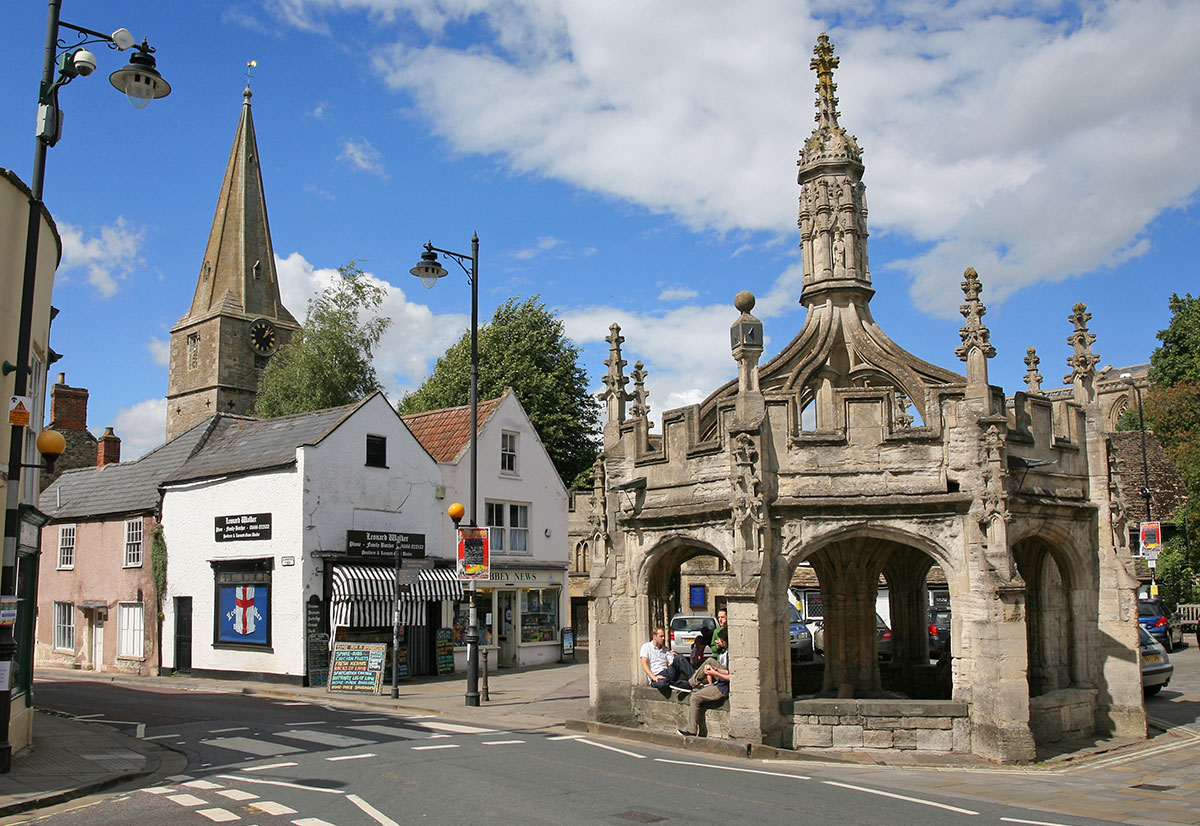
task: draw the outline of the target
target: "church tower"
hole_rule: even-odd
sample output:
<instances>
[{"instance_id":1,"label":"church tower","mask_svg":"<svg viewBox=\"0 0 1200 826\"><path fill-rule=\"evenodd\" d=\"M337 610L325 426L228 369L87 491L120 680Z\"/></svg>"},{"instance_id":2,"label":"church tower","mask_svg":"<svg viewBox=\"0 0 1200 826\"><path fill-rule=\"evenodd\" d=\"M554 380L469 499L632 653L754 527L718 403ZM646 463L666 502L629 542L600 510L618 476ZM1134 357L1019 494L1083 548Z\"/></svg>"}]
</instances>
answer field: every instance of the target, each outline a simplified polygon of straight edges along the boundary
<instances>
[{"instance_id":1,"label":"church tower","mask_svg":"<svg viewBox=\"0 0 1200 826\"><path fill-rule=\"evenodd\" d=\"M241 113L191 307L171 330L166 436L168 440L215 413L251 414L262 373L273 353L288 340L299 325L281 302L250 103L251 90L246 86Z\"/></svg>"}]
</instances>

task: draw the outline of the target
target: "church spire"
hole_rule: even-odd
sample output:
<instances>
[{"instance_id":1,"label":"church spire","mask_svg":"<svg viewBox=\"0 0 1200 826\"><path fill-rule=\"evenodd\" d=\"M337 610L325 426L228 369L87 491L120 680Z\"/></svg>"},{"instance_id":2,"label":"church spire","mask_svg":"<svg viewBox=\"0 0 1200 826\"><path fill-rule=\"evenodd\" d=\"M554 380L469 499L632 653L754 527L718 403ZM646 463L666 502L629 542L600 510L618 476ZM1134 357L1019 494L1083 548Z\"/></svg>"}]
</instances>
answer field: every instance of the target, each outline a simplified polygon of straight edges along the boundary
<instances>
[{"instance_id":1,"label":"church spire","mask_svg":"<svg viewBox=\"0 0 1200 826\"><path fill-rule=\"evenodd\" d=\"M295 319L281 303L251 109L252 94L248 82L243 94L241 116L234 138L192 304L186 318L200 318L216 312L246 317L265 317L295 325Z\"/></svg>"}]
</instances>

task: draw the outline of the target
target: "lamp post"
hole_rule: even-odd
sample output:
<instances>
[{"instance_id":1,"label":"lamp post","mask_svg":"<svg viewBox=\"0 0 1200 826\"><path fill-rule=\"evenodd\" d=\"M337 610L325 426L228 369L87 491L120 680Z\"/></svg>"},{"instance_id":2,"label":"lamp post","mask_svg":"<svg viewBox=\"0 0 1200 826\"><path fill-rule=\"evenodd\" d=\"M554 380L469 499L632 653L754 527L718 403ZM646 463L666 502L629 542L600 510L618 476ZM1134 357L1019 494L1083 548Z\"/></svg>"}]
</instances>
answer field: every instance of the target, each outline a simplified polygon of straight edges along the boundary
<instances>
[{"instance_id":1,"label":"lamp post","mask_svg":"<svg viewBox=\"0 0 1200 826\"><path fill-rule=\"evenodd\" d=\"M431 242L427 242L419 263L409 271L428 289L432 289L440 279L448 274L438 261L437 254L440 253L456 261L467 275L471 286L471 351L470 374L470 482L469 527L477 527L478 431L478 259L479 243L478 234L474 233L471 242L471 253L468 255L434 247ZM476 611L476 585L472 578L469 593L469 624L465 640L467 644L467 686L464 705L477 706L481 703L478 687L479 657L479 634Z\"/></svg>"},{"instance_id":2,"label":"lamp post","mask_svg":"<svg viewBox=\"0 0 1200 826\"><path fill-rule=\"evenodd\" d=\"M1153 521L1152 511L1151 492L1148 471L1147 439L1144 424L1142 396L1140 387L1131 373L1126 372L1120 375L1120 381L1134 389L1136 395L1139 420L1139 429L1141 433L1141 442L1144 483L1141 491L1145 500L1147 521Z\"/></svg>"},{"instance_id":3,"label":"lamp post","mask_svg":"<svg viewBox=\"0 0 1200 826\"><path fill-rule=\"evenodd\" d=\"M28 381L41 216L45 209L42 201L46 153L61 137L62 115L58 105L58 91L77 77L88 77L96 68L96 56L84 46L104 42L111 48L123 51L134 48L129 64L110 75L110 82L139 108L170 93L170 87L156 70L153 49L145 41L139 46L128 30L122 28L108 35L60 20L61 0L49 0L44 57L39 91L34 163L32 172L17 346L14 363L4 362L3 374L14 373L13 396L24 396L28 389ZM24 425L13 424L10 429L9 462L6 501L3 564L0 574L0 594L15 594L20 494L20 477L24 452ZM11 687L11 665L18 648L11 625L0 625L0 773L10 772L12 747L9 738ZM70 46L59 39L60 30L65 28L77 33L77 42Z\"/></svg>"}]
</instances>

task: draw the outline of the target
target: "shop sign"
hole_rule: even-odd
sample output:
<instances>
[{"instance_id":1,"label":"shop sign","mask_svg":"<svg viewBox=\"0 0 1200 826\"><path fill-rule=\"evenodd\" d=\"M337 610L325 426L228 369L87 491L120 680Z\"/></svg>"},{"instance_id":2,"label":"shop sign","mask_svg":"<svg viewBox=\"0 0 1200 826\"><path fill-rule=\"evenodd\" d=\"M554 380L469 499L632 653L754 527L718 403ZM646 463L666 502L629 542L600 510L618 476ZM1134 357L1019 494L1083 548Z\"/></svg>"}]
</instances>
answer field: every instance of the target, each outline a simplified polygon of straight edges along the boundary
<instances>
[{"instance_id":1,"label":"shop sign","mask_svg":"<svg viewBox=\"0 0 1200 826\"><path fill-rule=\"evenodd\" d=\"M270 540L272 535L272 513L261 513L257 514L222 516L214 516L215 534L215 542L262 540Z\"/></svg>"},{"instance_id":2,"label":"shop sign","mask_svg":"<svg viewBox=\"0 0 1200 826\"><path fill-rule=\"evenodd\" d=\"M460 580L490 580L489 528L468 527L458 529L457 556L457 575Z\"/></svg>"},{"instance_id":3,"label":"shop sign","mask_svg":"<svg viewBox=\"0 0 1200 826\"><path fill-rule=\"evenodd\" d=\"M426 538L424 534L375 531L365 531L347 530L347 552L348 556L367 557L395 557L398 550L402 558L413 559L424 559L426 554Z\"/></svg>"},{"instance_id":4,"label":"shop sign","mask_svg":"<svg viewBox=\"0 0 1200 826\"><path fill-rule=\"evenodd\" d=\"M18 613L19 598L15 595L5 595L0 597L0 627L7 626L15 626Z\"/></svg>"}]
</instances>

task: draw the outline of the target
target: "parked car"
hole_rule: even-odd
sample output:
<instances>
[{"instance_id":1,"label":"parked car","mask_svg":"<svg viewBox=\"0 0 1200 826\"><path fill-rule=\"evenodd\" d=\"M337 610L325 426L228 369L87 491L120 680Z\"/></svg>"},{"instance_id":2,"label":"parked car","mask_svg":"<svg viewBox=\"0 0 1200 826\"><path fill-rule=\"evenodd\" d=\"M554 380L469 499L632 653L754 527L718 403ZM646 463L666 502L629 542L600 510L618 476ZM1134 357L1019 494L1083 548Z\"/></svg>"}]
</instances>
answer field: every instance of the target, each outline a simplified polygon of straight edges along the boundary
<instances>
[{"instance_id":1,"label":"parked car","mask_svg":"<svg viewBox=\"0 0 1200 826\"><path fill-rule=\"evenodd\" d=\"M814 660L814 646L812 634L799 611L793 605L789 604L789 632L791 656L793 660Z\"/></svg>"},{"instance_id":2,"label":"parked car","mask_svg":"<svg viewBox=\"0 0 1200 826\"><path fill-rule=\"evenodd\" d=\"M1168 684L1173 674L1173 666L1170 662L1167 652L1147 630L1144 626L1139 626L1140 652L1143 691L1145 696L1153 696Z\"/></svg>"},{"instance_id":3,"label":"parked car","mask_svg":"<svg viewBox=\"0 0 1200 826\"><path fill-rule=\"evenodd\" d=\"M693 641L703 628L707 628L714 631L717 627L717 619L711 614L684 614L680 613L672 617L668 629L669 646L671 650L677 653L690 654ZM705 651L711 654L711 647Z\"/></svg>"},{"instance_id":4,"label":"parked car","mask_svg":"<svg viewBox=\"0 0 1200 826\"><path fill-rule=\"evenodd\" d=\"M1158 599L1138 599L1139 624L1144 628L1158 641L1163 645L1168 653L1173 651L1176 645L1183 645L1183 632L1178 613L1168 616Z\"/></svg>"},{"instance_id":5,"label":"parked car","mask_svg":"<svg viewBox=\"0 0 1200 826\"><path fill-rule=\"evenodd\" d=\"M892 655L892 632L883 619L877 613L877 653L880 659L889 660ZM820 653L824 654L824 620L814 621L813 640L814 649Z\"/></svg>"},{"instance_id":6,"label":"parked car","mask_svg":"<svg viewBox=\"0 0 1200 826\"><path fill-rule=\"evenodd\" d=\"M931 609L929 613L929 624L928 628L929 638L929 653L931 657L938 657L950 646L951 609Z\"/></svg>"}]
</instances>

